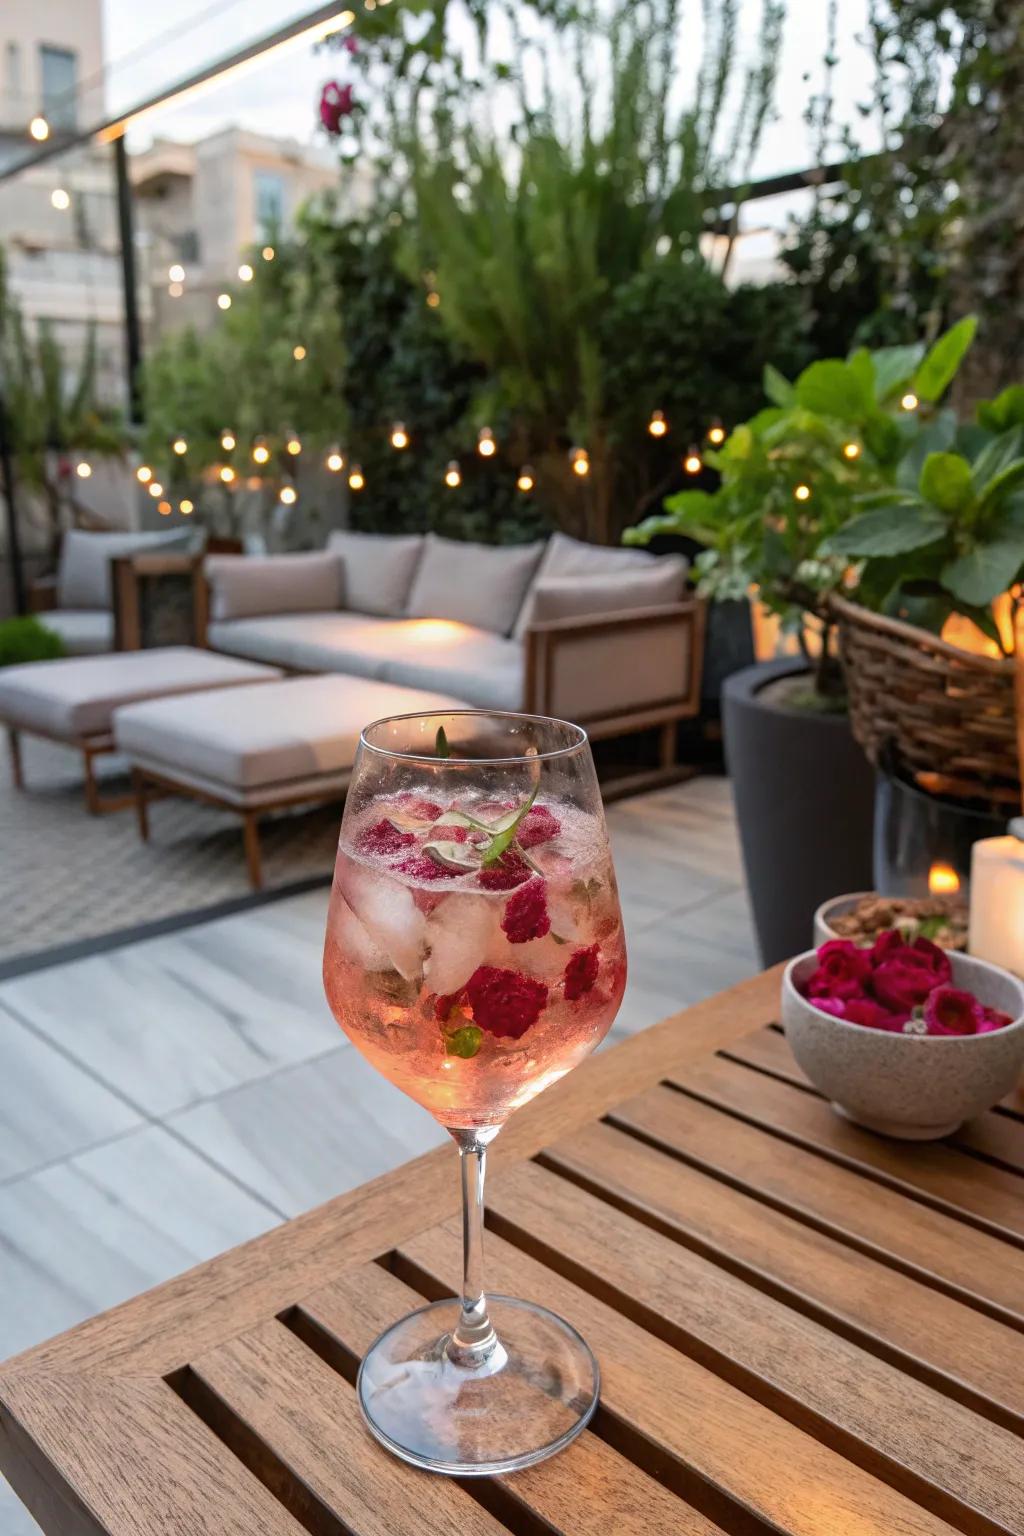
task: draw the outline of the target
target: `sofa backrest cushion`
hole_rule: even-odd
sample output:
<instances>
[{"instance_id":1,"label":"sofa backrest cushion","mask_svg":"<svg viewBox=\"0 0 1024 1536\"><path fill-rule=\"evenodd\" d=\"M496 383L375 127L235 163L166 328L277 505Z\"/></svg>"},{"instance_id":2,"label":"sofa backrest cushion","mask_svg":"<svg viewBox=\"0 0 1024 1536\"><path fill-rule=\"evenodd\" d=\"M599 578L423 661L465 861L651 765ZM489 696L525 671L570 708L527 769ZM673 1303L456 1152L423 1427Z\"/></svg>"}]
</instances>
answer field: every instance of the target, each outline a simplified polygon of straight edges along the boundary
<instances>
[{"instance_id":1,"label":"sofa backrest cushion","mask_svg":"<svg viewBox=\"0 0 1024 1536\"><path fill-rule=\"evenodd\" d=\"M392 536L343 530L330 533L326 550L340 556L344 565L345 605L349 610L384 617L399 617L403 615L415 574L423 552L424 540L422 535Z\"/></svg>"},{"instance_id":2,"label":"sofa backrest cushion","mask_svg":"<svg viewBox=\"0 0 1024 1536\"><path fill-rule=\"evenodd\" d=\"M450 540L429 533L405 611L408 617L450 619L503 635L511 631L543 552L541 542L522 546L493 546Z\"/></svg>"},{"instance_id":3,"label":"sofa backrest cushion","mask_svg":"<svg viewBox=\"0 0 1024 1536\"><path fill-rule=\"evenodd\" d=\"M537 624L571 618L594 617L679 603L684 594L688 564L682 556L667 556L649 562L651 569L626 570L614 575L539 578L532 590L532 623Z\"/></svg>"},{"instance_id":4,"label":"sofa backrest cushion","mask_svg":"<svg viewBox=\"0 0 1024 1536\"><path fill-rule=\"evenodd\" d=\"M63 535L57 577L57 607L73 609L111 609L113 602L111 562L116 557L147 552L186 550L195 544L196 536L192 530L161 532L92 532L78 529L68 531Z\"/></svg>"},{"instance_id":5,"label":"sofa backrest cushion","mask_svg":"<svg viewBox=\"0 0 1024 1536\"><path fill-rule=\"evenodd\" d=\"M336 610L341 607L343 594L343 565L340 557L331 551L263 556L212 556L206 560L204 569L210 589L210 618L216 622L252 617L303 612Z\"/></svg>"},{"instance_id":6,"label":"sofa backrest cushion","mask_svg":"<svg viewBox=\"0 0 1024 1536\"><path fill-rule=\"evenodd\" d=\"M533 621L533 596L538 582L554 579L619 575L632 570L649 568L655 559L645 551L593 545L556 532L549 539L536 575L536 580L522 607L515 629L516 636L520 638Z\"/></svg>"}]
</instances>

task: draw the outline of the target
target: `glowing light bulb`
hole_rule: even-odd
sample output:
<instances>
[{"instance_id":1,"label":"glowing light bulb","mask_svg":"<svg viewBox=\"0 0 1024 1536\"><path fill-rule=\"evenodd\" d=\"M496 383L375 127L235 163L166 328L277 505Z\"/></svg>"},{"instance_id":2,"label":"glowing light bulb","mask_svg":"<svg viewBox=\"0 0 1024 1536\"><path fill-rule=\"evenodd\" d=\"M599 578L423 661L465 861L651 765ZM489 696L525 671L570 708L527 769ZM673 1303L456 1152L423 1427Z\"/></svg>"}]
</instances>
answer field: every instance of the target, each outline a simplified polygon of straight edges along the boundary
<instances>
[{"instance_id":1,"label":"glowing light bulb","mask_svg":"<svg viewBox=\"0 0 1024 1536\"><path fill-rule=\"evenodd\" d=\"M461 483L461 471L457 460L451 460L448 465L444 476L445 484L450 488L458 488Z\"/></svg>"},{"instance_id":2,"label":"glowing light bulb","mask_svg":"<svg viewBox=\"0 0 1024 1536\"><path fill-rule=\"evenodd\" d=\"M151 481L148 486L148 492L154 499L158 499L163 496L163 487L158 481Z\"/></svg>"},{"instance_id":3,"label":"glowing light bulb","mask_svg":"<svg viewBox=\"0 0 1024 1536\"><path fill-rule=\"evenodd\" d=\"M168 269L168 277L170 282L175 283L183 283L186 275L184 267L180 263L175 263Z\"/></svg>"},{"instance_id":4,"label":"glowing light bulb","mask_svg":"<svg viewBox=\"0 0 1024 1536\"><path fill-rule=\"evenodd\" d=\"M88 479L92 474L92 466L86 461L79 461L76 465L76 473L80 479Z\"/></svg>"},{"instance_id":5,"label":"glowing light bulb","mask_svg":"<svg viewBox=\"0 0 1024 1536\"><path fill-rule=\"evenodd\" d=\"M57 211L66 211L70 206L71 200L70 195L66 189L59 187L52 190L50 198L51 204Z\"/></svg>"},{"instance_id":6,"label":"glowing light bulb","mask_svg":"<svg viewBox=\"0 0 1024 1536\"><path fill-rule=\"evenodd\" d=\"M524 466L521 470L517 479L517 489L521 492L525 494L532 492L535 487L535 478L533 470L530 466Z\"/></svg>"},{"instance_id":7,"label":"glowing light bulb","mask_svg":"<svg viewBox=\"0 0 1024 1536\"><path fill-rule=\"evenodd\" d=\"M409 437L403 423L398 422L393 425L390 435L390 442L392 447L397 450L403 450L407 448L409 444Z\"/></svg>"},{"instance_id":8,"label":"glowing light bulb","mask_svg":"<svg viewBox=\"0 0 1024 1536\"><path fill-rule=\"evenodd\" d=\"M480 456L486 458L492 457L496 452L497 446L492 429L485 426L479 430L477 445L477 450Z\"/></svg>"},{"instance_id":9,"label":"glowing light bulb","mask_svg":"<svg viewBox=\"0 0 1024 1536\"><path fill-rule=\"evenodd\" d=\"M43 142L49 137L50 131L50 127L46 118L40 115L36 115L32 119L29 125L29 132L31 137L38 142Z\"/></svg>"},{"instance_id":10,"label":"glowing light bulb","mask_svg":"<svg viewBox=\"0 0 1024 1536\"><path fill-rule=\"evenodd\" d=\"M652 411L652 415L648 425L648 432L652 437L659 438L663 437L668 431L668 425L664 413L660 409Z\"/></svg>"},{"instance_id":11,"label":"glowing light bulb","mask_svg":"<svg viewBox=\"0 0 1024 1536\"><path fill-rule=\"evenodd\" d=\"M179 503L179 510L181 514L187 516L191 515L194 510L194 504L190 499L186 498Z\"/></svg>"},{"instance_id":12,"label":"glowing light bulb","mask_svg":"<svg viewBox=\"0 0 1024 1536\"><path fill-rule=\"evenodd\" d=\"M136 478L142 484L148 484L153 478L153 470L147 465L143 464L138 467L136 471Z\"/></svg>"},{"instance_id":13,"label":"glowing light bulb","mask_svg":"<svg viewBox=\"0 0 1024 1536\"><path fill-rule=\"evenodd\" d=\"M333 473L340 472L344 467L345 460L343 455L338 448L334 448L328 454L326 460L326 468Z\"/></svg>"},{"instance_id":14,"label":"glowing light bulb","mask_svg":"<svg viewBox=\"0 0 1024 1536\"><path fill-rule=\"evenodd\" d=\"M187 452L187 440L183 437L179 436L173 442L172 447L175 454L181 456Z\"/></svg>"},{"instance_id":15,"label":"glowing light bulb","mask_svg":"<svg viewBox=\"0 0 1024 1536\"><path fill-rule=\"evenodd\" d=\"M900 403L901 407L904 411L911 412L917 410L920 402L917 396L911 391L909 391L902 396Z\"/></svg>"},{"instance_id":16,"label":"glowing light bulb","mask_svg":"<svg viewBox=\"0 0 1024 1536\"><path fill-rule=\"evenodd\" d=\"M295 433L290 433L286 441L286 449L289 454L293 456L300 454L302 445L300 440Z\"/></svg>"},{"instance_id":17,"label":"glowing light bulb","mask_svg":"<svg viewBox=\"0 0 1024 1536\"><path fill-rule=\"evenodd\" d=\"M261 254L263 260L269 262L274 260L276 254L274 248L270 245L266 245L262 250Z\"/></svg>"},{"instance_id":18,"label":"glowing light bulb","mask_svg":"<svg viewBox=\"0 0 1024 1536\"><path fill-rule=\"evenodd\" d=\"M221 467L219 474L220 479L224 484L229 485L235 481L236 477L236 471L231 465L226 465Z\"/></svg>"},{"instance_id":19,"label":"glowing light bulb","mask_svg":"<svg viewBox=\"0 0 1024 1536\"><path fill-rule=\"evenodd\" d=\"M428 307L435 308L439 307L441 303L441 295L435 290L430 290L426 296L426 303Z\"/></svg>"},{"instance_id":20,"label":"glowing light bulb","mask_svg":"<svg viewBox=\"0 0 1024 1536\"><path fill-rule=\"evenodd\" d=\"M226 293L220 293L217 298L217 304L220 309L224 311L228 310L232 304L232 299L230 295Z\"/></svg>"},{"instance_id":21,"label":"glowing light bulb","mask_svg":"<svg viewBox=\"0 0 1024 1536\"><path fill-rule=\"evenodd\" d=\"M707 435L709 443L715 446L721 445L725 440L727 435L722 423L716 420L710 428Z\"/></svg>"},{"instance_id":22,"label":"glowing light bulb","mask_svg":"<svg viewBox=\"0 0 1024 1536\"><path fill-rule=\"evenodd\" d=\"M270 451L264 438L257 438L254 443L252 450L252 457L254 462L258 464L263 465L269 461L270 455Z\"/></svg>"},{"instance_id":23,"label":"glowing light bulb","mask_svg":"<svg viewBox=\"0 0 1024 1536\"><path fill-rule=\"evenodd\" d=\"M279 494L279 501L283 504L289 506L294 505L297 500L297 492L294 486L287 484L281 487Z\"/></svg>"},{"instance_id":24,"label":"glowing light bulb","mask_svg":"<svg viewBox=\"0 0 1024 1536\"><path fill-rule=\"evenodd\" d=\"M349 475L348 480L349 487L354 491L361 491L365 486L365 478L359 465L354 465Z\"/></svg>"},{"instance_id":25,"label":"glowing light bulb","mask_svg":"<svg viewBox=\"0 0 1024 1536\"><path fill-rule=\"evenodd\" d=\"M700 473L703 467L703 462L697 449L692 446L683 461L683 468L686 473L690 475L696 475Z\"/></svg>"},{"instance_id":26,"label":"glowing light bulb","mask_svg":"<svg viewBox=\"0 0 1024 1536\"><path fill-rule=\"evenodd\" d=\"M234 450L236 446L236 438L234 433L230 429L226 429L221 432L220 443L225 452L230 452Z\"/></svg>"},{"instance_id":27,"label":"glowing light bulb","mask_svg":"<svg viewBox=\"0 0 1024 1536\"><path fill-rule=\"evenodd\" d=\"M293 347L292 355L294 360L301 361L305 359L307 355L307 350L303 344L298 344Z\"/></svg>"},{"instance_id":28,"label":"glowing light bulb","mask_svg":"<svg viewBox=\"0 0 1024 1536\"><path fill-rule=\"evenodd\" d=\"M794 488L793 493L794 499L800 502L806 502L811 498L812 494L811 488L805 483L799 483Z\"/></svg>"},{"instance_id":29,"label":"glowing light bulb","mask_svg":"<svg viewBox=\"0 0 1024 1536\"><path fill-rule=\"evenodd\" d=\"M171 503L166 500L161 500L158 504L157 510L160 515L165 516L171 515L173 509Z\"/></svg>"},{"instance_id":30,"label":"glowing light bulb","mask_svg":"<svg viewBox=\"0 0 1024 1536\"><path fill-rule=\"evenodd\" d=\"M844 444L842 449L843 457L852 462L861 456L861 444L851 441Z\"/></svg>"},{"instance_id":31,"label":"glowing light bulb","mask_svg":"<svg viewBox=\"0 0 1024 1536\"><path fill-rule=\"evenodd\" d=\"M241 282L252 282L254 275L254 269L249 263L242 263L238 269L238 277Z\"/></svg>"},{"instance_id":32,"label":"glowing light bulb","mask_svg":"<svg viewBox=\"0 0 1024 1536\"><path fill-rule=\"evenodd\" d=\"M171 282L168 287L168 293L171 298L178 298L182 296L184 291L183 285L179 282Z\"/></svg>"}]
</instances>

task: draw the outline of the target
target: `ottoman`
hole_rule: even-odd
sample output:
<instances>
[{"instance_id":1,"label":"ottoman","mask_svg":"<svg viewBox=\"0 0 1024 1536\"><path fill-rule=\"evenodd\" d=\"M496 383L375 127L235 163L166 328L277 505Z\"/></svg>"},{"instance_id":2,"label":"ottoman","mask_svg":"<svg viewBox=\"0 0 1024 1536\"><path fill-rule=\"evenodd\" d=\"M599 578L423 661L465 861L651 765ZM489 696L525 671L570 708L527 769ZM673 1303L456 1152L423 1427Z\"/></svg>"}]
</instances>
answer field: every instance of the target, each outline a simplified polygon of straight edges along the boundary
<instances>
[{"instance_id":1,"label":"ottoman","mask_svg":"<svg viewBox=\"0 0 1024 1536\"><path fill-rule=\"evenodd\" d=\"M182 646L45 661L13 666L0 671L0 721L7 725L14 784L24 788L19 738L22 732L52 739L82 751L84 765L86 805L91 813L122 808L130 800L100 798L93 767L94 757L114 750L111 719L118 706L141 700L280 679L281 670L196 648Z\"/></svg>"},{"instance_id":2,"label":"ottoman","mask_svg":"<svg viewBox=\"0 0 1024 1536\"><path fill-rule=\"evenodd\" d=\"M114 713L115 747L132 762L140 835L149 838L148 801L154 791L174 791L241 815L250 882L255 890L262 886L259 817L268 811L342 797L347 787L362 727L388 715L467 708L466 704L448 696L356 677L334 674L286 678L254 689L234 689L229 697L198 694L123 706Z\"/></svg>"}]
</instances>

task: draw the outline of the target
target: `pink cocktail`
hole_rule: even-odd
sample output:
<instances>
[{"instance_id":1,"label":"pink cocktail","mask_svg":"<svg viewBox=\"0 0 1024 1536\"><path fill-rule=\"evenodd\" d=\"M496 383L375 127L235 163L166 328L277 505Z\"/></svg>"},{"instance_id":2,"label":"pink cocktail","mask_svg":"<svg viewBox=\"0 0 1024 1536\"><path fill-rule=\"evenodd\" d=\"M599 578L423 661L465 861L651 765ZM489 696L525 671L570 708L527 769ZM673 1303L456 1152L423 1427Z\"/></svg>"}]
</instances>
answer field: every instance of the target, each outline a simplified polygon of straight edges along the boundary
<instances>
[{"instance_id":1,"label":"pink cocktail","mask_svg":"<svg viewBox=\"0 0 1024 1536\"><path fill-rule=\"evenodd\" d=\"M616 886L597 784L585 734L578 727L538 717L468 712L381 720L363 732L341 831L324 951L324 985L333 1014L361 1054L450 1131L461 1153L464 1202L465 1270L460 1301L438 1302L393 1325L369 1351L358 1379L360 1402L372 1432L396 1453L424 1467L456 1474L505 1471L528 1465L568 1443L588 1421L598 1397L597 1361L574 1329L540 1305L484 1295L481 1273L485 1149L510 1115L581 1062L603 1039L618 1012L626 977L626 958Z\"/></svg>"}]
</instances>

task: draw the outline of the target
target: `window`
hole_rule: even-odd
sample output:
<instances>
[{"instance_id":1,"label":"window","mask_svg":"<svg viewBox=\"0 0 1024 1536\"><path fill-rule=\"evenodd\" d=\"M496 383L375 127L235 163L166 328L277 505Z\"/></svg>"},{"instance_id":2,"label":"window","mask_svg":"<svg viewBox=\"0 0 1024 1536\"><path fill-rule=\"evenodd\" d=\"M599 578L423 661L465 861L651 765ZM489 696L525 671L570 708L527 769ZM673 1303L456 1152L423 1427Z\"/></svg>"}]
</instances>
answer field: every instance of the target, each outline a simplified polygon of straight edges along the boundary
<instances>
[{"instance_id":1,"label":"window","mask_svg":"<svg viewBox=\"0 0 1024 1536\"><path fill-rule=\"evenodd\" d=\"M283 225L285 210L285 187L283 178L278 174L258 169L254 174L254 195L257 238L266 239L273 237Z\"/></svg>"},{"instance_id":2,"label":"window","mask_svg":"<svg viewBox=\"0 0 1024 1536\"><path fill-rule=\"evenodd\" d=\"M77 56L73 51L41 44L40 50L43 114L54 129L74 129L77 124Z\"/></svg>"}]
</instances>

